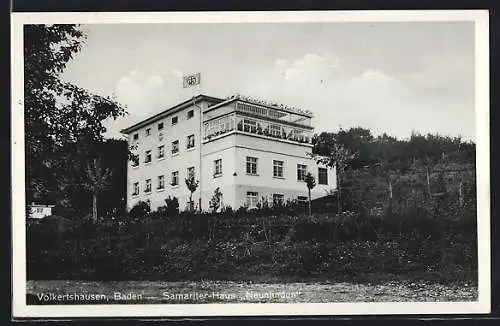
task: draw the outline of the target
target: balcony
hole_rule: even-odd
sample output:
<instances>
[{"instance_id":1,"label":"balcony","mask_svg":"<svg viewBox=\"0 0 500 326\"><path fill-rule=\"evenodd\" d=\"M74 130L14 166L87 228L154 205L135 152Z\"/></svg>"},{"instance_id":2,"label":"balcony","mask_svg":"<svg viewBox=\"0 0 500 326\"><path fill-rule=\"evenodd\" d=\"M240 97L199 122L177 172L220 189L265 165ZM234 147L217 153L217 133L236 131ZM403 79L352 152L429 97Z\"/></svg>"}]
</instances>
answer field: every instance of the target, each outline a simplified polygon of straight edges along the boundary
<instances>
[{"instance_id":1,"label":"balcony","mask_svg":"<svg viewBox=\"0 0 500 326\"><path fill-rule=\"evenodd\" d=\"M311 122L312 114L303 112L304 113L295 113L289 110L283 108L275 107L268 107L248 102L238 101L235 107L237 112L239 112L250 115L250 116L259 117L285 123L297 125L298 126L311 127Z\"/></svg>"},{"instance_id":2,"label":"balcony","mask_svg":"<svg viewBox=\"0 0 500 326\"><path fill-rule=\"evenodd\" d=\"M310 129L300 128L284 124L257 119L238 115L236 113L216 119L214 119L204 123L204 128L203 139L205 143L219 136L234 132L245 134L254 135L264 138L274 139L281 141L298 143L303 144L311 144L312 132Z\"/></svg>"}]
</instances>

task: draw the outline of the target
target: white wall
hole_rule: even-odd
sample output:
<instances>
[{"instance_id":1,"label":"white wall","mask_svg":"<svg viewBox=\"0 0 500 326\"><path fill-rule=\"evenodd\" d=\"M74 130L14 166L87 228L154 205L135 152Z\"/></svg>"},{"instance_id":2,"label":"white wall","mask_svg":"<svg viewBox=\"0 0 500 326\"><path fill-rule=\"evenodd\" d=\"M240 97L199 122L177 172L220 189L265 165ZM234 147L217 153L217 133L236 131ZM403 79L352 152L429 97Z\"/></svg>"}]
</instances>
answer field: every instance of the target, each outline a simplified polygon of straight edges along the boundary
<instances>
[{"instance_id":1,"label":"white wall","mask_svg":"<svg viewBox=\"0 0 500 326\"><path fill-rule=\"evenodd\" d=\"M202 196L202 209L209 210L208 202L213 195L216 188L219 187L223 195L222 204L234 207L235 203L234 185L235 175L234 177L235 167L235 134L231 134L215 140L208 142L203 145L203 154L202 181L201 186L203 195ZM222 175L220 176L214 177L214 161L218 159L222 159Z\"/></svg>"},{"instance_id":2,"label":"white wall","mask_svg":"<svg viewBox=\"0 0 500 326\"><path fill-rule=\"evenodd\" d=\"M297 199L297 196L307 196L308 190L305 183L297 180L297 164L307 165L307 171L314 175L318 184L318 166L315 161L305 154L310 152L312 148L301 144L292 144L245 135L236 135L236 158L235 163L237 175L235 180L236 188L236 206L238 207L244 204L245 201L246 191L254 191L259 193L259 198L263 196L267 198L272 203L272 193L285 194L285 199ZM328 192L336 188L335 169L328 169L328 185L317 185L312 189L311 194L312 200L327 195ZM258 157L257 175L247 175L246 170L246 156ZM283 178L275 178L273 175L273 160L284 161Z\"/></svg>"},{"instance_id":3,"label":"white wall","mask_svg":"<svg viewBox=\"0 0 500 326\"><path fill-rule=\"evenodd\" d=\"M165 205L165 200L168 196L177 197L179 201L179 206L181 210L185 208L189 199L189 192L184 181L187 176L187 167L195 166L195 178L200 180L200 107L206 108L207 102L201 102L170 115L150 125L133 132L129 136L129 143L133 141L133 134L139 133L138 149L133 152L139 154L140 163L138 167L132 167L132 163L128 162L127 193L127 208L131 209L138 201L150 200L152 209ZM179 186L170 186L171 174L175 171L179 171ZM157 179L159 175L165 175L165 190L156 190L157 184ZM186 149L187 136L195 134L195 147L191 149ZM159 145L165 145L165 157L161 161L156 158ZM172 144L174 140L179 140L179 152L176 156L171 154ZM152 191L148 195L144 192L146 179L152 179ZM146 150L152 150L152 162L148 164L144 163ZM134 182L139 182L140 192L138 196L132 196ZM158 126L160 122L164 122L163 135L163 140L159 141ZM194 117L187 120L187 114L189 110L194 110ZM192 196L196 204L199 197L198 189ZM173 116L178 116L178 123L173 126L171 120ZM151 128L151 135L146 138L145 133L146 128Z\"/></svg>"}]
</instances>

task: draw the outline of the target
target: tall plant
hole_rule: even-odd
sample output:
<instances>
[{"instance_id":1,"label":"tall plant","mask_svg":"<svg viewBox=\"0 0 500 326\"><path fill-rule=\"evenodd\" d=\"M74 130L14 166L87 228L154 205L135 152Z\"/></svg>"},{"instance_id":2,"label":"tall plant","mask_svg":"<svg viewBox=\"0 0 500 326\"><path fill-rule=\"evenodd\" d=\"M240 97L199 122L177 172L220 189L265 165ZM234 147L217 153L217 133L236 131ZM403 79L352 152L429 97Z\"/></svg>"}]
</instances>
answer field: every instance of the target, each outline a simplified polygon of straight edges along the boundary
<instances>
[{"instance_id":1,"label":"tall plant","mask_svg":"<svg viewBox=\"0 0 500 326\"><path fill-rule=\"evenodd\" d=\"M310 217L312 215L311 202L311 191L316 185L316 181L314 176L309 172L307 172L307 174L305 176L305 182L308 189L308 211Z\"/></svg>"},{"instance_id":2,"label":"tall plant","mask_svg":"<svg viewBox=\"0 0 500 326\"><path fill-rule=\"evenodd\" d=\"M192 211L193 209L193 202L192 197L193 193L197 190L199 183L199 181L195 179L194 175L190 175L189 177L185 179L185 183L187 187L190 192L189 210Z\"/></svg>"},{"instance_id":3,"label":"tall plant","mask_svg":"<svg viewBox=\"0 0 500 326\"><path fill-rule=\"evenodd\" d=\"M86 37L84 33L77 25L61 24L46 25L38 24L29 24L24 26L24 79L25 83L23 107L25 116L26 192L27 202L36 201L51 201L61 205L70 207L76 202L74 195L79 191L85 168L80 162L87 160L90 144L103 141L104 121L110 118L114 119L125 115L124 108L112 98L95 95L73 84L63 81L61 76L68 62L81 50Z\"/></svg>"},{"instance_id":4,"label":"tall plant","mask_svg":"<svg viewBox=\"0 0 500 326\"><path fill-rule=\"evenodd\" d=\"M326 155L318 155L313 153L309 154L312 157L320 164L323 164L331 168L335 168L336 172L337 194L337 201L338 211L339 215L342 212L341 189L342 178L345 172L349 162L357 156L357 153L350 150L346 148L341 144L336 141L329 146L327 150Z\"/></svg>"},{"instance_id":5,"label":"tall plant","mask_svg":"<svg viewBox=\"0 0 500 326\"><path fill-rule=\"evenodd\" d=\"M85 173L86 177L85 181L83 185L85 189L89 190L92 194L92 218L95 223L99 222L98 221L98 213L97 202L99 193L109 187L111 183L112 171L106 168L102 167L100 159L93 159L92 162L87 164L85 168Z\"/></svg>"}]
</instances>

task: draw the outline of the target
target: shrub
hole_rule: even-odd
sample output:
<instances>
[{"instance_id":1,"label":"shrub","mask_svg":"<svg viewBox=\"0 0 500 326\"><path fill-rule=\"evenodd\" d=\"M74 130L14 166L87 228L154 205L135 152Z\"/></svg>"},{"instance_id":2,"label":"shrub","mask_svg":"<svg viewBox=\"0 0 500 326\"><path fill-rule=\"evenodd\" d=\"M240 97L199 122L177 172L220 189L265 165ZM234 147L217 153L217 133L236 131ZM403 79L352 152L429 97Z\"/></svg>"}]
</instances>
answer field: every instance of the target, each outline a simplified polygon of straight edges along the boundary
<instances>
[{"instance_id":1,"label":"shrub","mask_svg":"<svg viewBox=\"0 0 500 326\"><path fill-rule=\"evenodd\" d=\"M179 204L178 200L174 195L173 199L170 195L169 197L165 199L166 207L165 212L167 216L177 216L179 213Z\"/></svg>"},{"instance_id":2,"label":"shrub","mask_svg":"<svg viewBox=\"0 0 500 326\"><path fill-rule=\"evenodd\" d=\"M137 219L145 217L149 215L150 213L150 207L146 202L140 201L129 211L129 216L135 219Z\"/></svg>"},{"instance_id":3,"label":"shrub","mask_svg":"<svg viewBox=\"0 0 500 326\"><path fill-rule=\"evenodd\" d=\"M213 195L209 202L209 206L213 213L217 212L220 207L221 203L222 194L218 186L215 190Z\"/></svg>"}]
</instances>

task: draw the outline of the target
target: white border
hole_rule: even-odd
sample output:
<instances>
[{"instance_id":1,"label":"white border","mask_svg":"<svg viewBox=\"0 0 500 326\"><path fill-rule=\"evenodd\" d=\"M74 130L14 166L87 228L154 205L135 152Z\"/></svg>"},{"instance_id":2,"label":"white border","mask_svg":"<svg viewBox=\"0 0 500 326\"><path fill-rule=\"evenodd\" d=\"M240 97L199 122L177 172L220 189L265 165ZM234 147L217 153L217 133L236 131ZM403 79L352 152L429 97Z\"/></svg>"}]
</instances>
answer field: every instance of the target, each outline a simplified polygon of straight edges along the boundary
<instances>
[{"instance_id":1,"label":"white border","mask_svg":"<svg viewBox=\"0 0 500 326\"><path fill-rule=\"evenodd\" d=\"M13 252L12 287L13 293L12 312L14 318L31 317L49 318L62 317L159 317L278 315L365 315L394 314L447 314L490 313L490 176L489 141L489 19L488 10L423 10L419 11L349 11L255 12L186 12L166 13L162 12L136 13L13 13L11 26L12 104L12 226ZM78 23L82 24L151 23L194 23L289 22L387 22L470 21L475 23L476 118L478 230L478 257L479 273L478 278L479 296L477 302L381 303L255 304L229 304L115 305L80 305L42 306L26 305L25 219L24 128L23 96L24 84L23 61L23 24L43 23L47 24Z\"/></svg>"}]
</instances>

